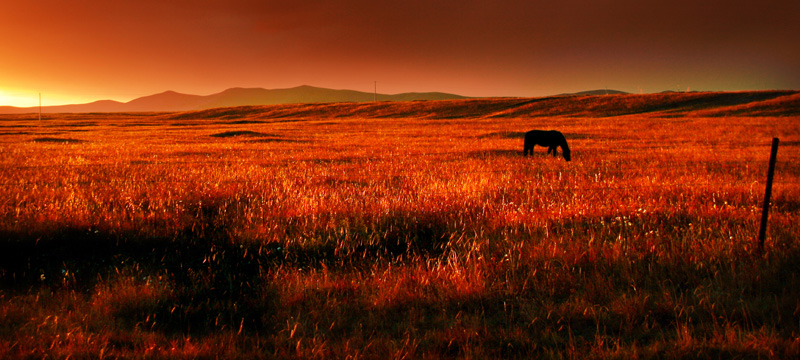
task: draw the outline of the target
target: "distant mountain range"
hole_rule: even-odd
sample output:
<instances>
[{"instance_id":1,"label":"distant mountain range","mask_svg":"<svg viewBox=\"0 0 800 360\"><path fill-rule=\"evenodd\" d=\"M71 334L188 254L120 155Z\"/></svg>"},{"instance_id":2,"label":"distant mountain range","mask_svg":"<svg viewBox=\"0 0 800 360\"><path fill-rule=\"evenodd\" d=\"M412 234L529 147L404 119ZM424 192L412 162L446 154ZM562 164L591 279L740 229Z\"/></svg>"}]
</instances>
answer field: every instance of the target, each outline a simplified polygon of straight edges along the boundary
<instances>
[{"instance_id":1,"label":"distant mountain range","mask_svg":"<svg viewBox=\"0 0 800 360\"><path fill-rule=\"evenodd\" d=\"M562 116L577 117L608 117L641 114L670 117L689 116L714 117L737 116L798 116L800 112L800 90L739 91L735 92L669 92L638 94L628 94L611 90L599 90L537 98L506 97L502 98L465 98L460 96L440 93L385 95L378 94L378 100L396 100L387 102L372 102L373 94L342 90L332 90L309 87L301 87L286 90L230 89L216 95L200 96L168 92L140 98L127 103L100 101L88 104L51 107L47 108L48 113L80 113L92 112L103 118L107 113L168 112L157 116L162 119L233 119L246 117L251 119L322 118L395 118L442 119L465 118L525 118ZM34 118L38 108L0 107L0 114L26 113L20 117ZM448 101L412 101L425 99ZM232 109L240 105L251 105Z\"/></svg>"},{"instance_id":2,"label":"distant mountain range","mask_svg":"<svg viewBox=\"0 0 800 360\"><path fill-rule=\"evenodd\" d=\"M242 88L231 88L219 93L205 96L185 94L169 91L153 95L141 97L127 102L121 102L110 100L102 100L84 104L49 106L42 107L42 112L51 113L125 112L167 112L201 110L224 107L308 103L370 102L375 100L382 101L446 100L463 99L468 98L459 95L436 92L416 93L404 93L392 95L346 90L338 90L306 86L284 89ZM24 107L0 106L0 114L17 114L39 112L39 107Z\"/></svg>"}]
</instances>

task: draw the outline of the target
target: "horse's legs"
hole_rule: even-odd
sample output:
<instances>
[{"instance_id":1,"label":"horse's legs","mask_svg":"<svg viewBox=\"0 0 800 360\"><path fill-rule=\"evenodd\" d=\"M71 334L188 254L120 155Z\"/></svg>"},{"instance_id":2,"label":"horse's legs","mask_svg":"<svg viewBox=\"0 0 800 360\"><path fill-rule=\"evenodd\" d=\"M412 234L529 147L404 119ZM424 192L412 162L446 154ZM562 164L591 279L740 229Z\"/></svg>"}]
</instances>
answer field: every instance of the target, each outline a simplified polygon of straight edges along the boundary
<instances>
[{"instance_id":1,"label":"horse's legs","mask_svg":"<svg viewBox=\"0 0 800 360\"><path fill-rule=\"evenodd\" d=\"M556 146L552 146L548 148L548 152L546 153L550 154L552 151L552 154L555 158L557 155L557 148Z\"/></svg>"}]
</instances>

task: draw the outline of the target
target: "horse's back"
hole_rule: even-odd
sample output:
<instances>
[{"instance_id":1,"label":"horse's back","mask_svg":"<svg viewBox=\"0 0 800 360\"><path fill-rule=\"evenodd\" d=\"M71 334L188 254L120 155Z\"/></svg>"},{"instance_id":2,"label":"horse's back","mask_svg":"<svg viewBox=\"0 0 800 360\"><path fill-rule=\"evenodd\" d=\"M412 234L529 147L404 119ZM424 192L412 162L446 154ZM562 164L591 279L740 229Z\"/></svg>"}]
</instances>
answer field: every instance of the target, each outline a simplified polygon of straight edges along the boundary
<instances>
[{"instance_id":1,"label":"horse's back","mask_svg":"<svg viewBox=\"0 0 800 360\"><path fill-rule=\"evenodd\" d=\"M554 130L530 130L525 135L525 141L530 143L542 146L550 146L557 145L561 144L564 138L563 134L561 132Z\"/></svg>"}]
</instances>

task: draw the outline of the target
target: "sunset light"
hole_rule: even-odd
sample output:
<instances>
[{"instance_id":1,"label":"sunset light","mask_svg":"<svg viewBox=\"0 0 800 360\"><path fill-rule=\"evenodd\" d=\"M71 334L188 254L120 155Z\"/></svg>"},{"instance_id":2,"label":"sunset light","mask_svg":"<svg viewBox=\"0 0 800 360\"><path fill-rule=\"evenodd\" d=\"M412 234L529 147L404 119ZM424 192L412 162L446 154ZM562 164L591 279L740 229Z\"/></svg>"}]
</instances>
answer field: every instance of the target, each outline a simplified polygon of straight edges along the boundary
<instances>
[{"instance_id":1,"label":"sunset light","mask_svg":"<svg viewBox=\"0 0 800 360\"><path fill-rule=\"evenodd\" d=\"M800 359L800 20L800 0L555 0L336 0L0 0L0 359Z\"/></svg>"},{"instance_id":2,"label":"sunset light","mask_svg":"<svg viewBox=\"0 0 800 360\"><path fill-rule=\"evenodd\" d=\"M40 94L41 98L42 106L56 106L61 105L86 103L96 100L90 97L86 97L80 94L70 95L66 95L50 93L44 93L28 90L4 90L0 89L0 106L10 106L26 108L39 106Z\"/></svg>"},{"instance_id":3,"label":"sunset light","mask_svg":"<svg viewBox=\"0 0 800 360\"><path fill-rule=\"evenodd\" d=\"M388 94L434 91L477 97L513 96L526 97L606 89L645 94L676 90L717 91L800 89L800 23L795 18L800 11L800 2L793 0L762 2L734 0L646 2L631 0L593 1L571 0L552 2L513 1L493 2L430 1L416 0L389 3L361 0L348 0L331 3L315 1L249 1L201 2L144 0L135 2L90 0L77 2L45 1L4 1L0 7L0 45L0 87L12 87L45 94L49 105L109 99L123 101L171 90L187 94L213 94L232 87L288 88L303 85L371 92L374 81L378 81L380 92ZM19 94L0 105L31 106L26 94Z\"/></svg>"},{"instance_id":4,"label":"sunset light","mask_svg":"<svg viewBox=\"0 0 800 360\"><path fill-rule=\"evenodd\" d=\"M38 106L38 93L29 94L33 96L24 96L26 95L15 90L14 92L6 90L0 89L0 106L30 107L34 106Z\"/></svg>"}]
</instances>

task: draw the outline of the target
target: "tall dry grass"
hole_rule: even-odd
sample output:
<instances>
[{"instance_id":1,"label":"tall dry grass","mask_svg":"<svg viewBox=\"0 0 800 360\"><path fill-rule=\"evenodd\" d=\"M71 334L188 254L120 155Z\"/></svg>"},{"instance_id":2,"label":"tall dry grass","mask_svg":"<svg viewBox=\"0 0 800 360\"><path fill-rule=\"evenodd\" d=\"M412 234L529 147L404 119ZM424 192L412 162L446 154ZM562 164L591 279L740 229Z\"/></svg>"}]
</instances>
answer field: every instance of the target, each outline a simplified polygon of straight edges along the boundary
<instances>
[{"instance_id":1,"label":"tall dry grass","mask_svg":"<svg viewBox=\"0 0 800 360\"><path fill-rule=\"evenodd\" d=\"M509 102L486 100L483 106L477 101L324 105L223 109L181 114L63 114L38 122L19 116L3 118L0 139L0 232L3 236L0 353L3 357L370 357L590 357L791 357L800 353L800 301L798 270L799 133L795 117L703 117L658 113L607 117L518 117ZM765 255L756 256L755 245L771 137L782 138ZM574 161L546 156L542 147L530 158L521 157L522 133L535 128L561 130L569 140ZM657 108L652 99L620 96L597 103L602 108Z\"/></svg>"}]
</instances>

